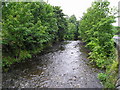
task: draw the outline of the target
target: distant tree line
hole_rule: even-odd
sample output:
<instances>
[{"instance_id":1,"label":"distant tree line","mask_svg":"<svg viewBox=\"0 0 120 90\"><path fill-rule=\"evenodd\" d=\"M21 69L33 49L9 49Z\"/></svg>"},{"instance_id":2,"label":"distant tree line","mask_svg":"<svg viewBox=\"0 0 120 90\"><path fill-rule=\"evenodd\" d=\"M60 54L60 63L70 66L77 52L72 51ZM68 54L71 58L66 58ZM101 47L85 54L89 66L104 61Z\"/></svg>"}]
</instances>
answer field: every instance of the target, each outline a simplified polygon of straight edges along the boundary
<instances>
[{"instance_id":1,"label":"distant tree line","mask_svg":"<svg viewBox=\"0 0 120 90\"><path fill-rule=\"evenodd\" d=\"M76 19L75 15L71 15L73 16L67 17L68 28L65 35L65 39L68 40L78 40L79 36L79 31L78 33L79 29L78 26L79 28L79 20Z\"/></svg>"}]
</instances>

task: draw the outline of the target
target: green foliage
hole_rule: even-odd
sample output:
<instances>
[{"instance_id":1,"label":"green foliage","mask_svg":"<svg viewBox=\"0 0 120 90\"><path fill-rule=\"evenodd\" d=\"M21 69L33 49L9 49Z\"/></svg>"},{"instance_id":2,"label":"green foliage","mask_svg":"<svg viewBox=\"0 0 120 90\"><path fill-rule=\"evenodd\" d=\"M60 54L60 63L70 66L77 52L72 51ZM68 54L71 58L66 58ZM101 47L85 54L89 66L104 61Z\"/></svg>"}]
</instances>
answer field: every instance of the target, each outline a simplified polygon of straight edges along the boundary
<instances>
[{"instance_id":1,"label":"green foliage","mask_svg":"<svg viewBox=\"0 0 120 90\"><path fill-rule=\"evenodd\" d=\"M75 34L74 34L76 29L74 24L72 23L68 23L68 30L66 34L66 39L69 40L74 40L74 38Z\"/></svg>"},{"instance_id":2,"label":"green foliage","mask_svg":"<svg viewBox=\"0 0 120 90\"><path fill-rule=\"evenodd\" d=\"M115 87L115 82L117 75L117 69L116 71L117 62L115 61L117 57L115 53L115 50L114 43L113 39L112 39L115 33L115 31L112 25L115 21L115 17L112 13L111 9L109 7L110 2L106 1L97 1L93 2L92 6L89 8L88 9L86 13L85 13L80 21L79 30L80 36L85 43L86 43L86 47L91 51L89 54L89 58L93 61L91 62L95 62L96 66L102 69L106 70L106 72L104 73L100 73L98 76L98 77L102 82L106 88L111 88Z\"/></svg>"},{"instance_id":3,"label":"green foliage","mask_svg":"<svg viewBox=\"0 0 120 90\"><path fill-rule=\"evenodd\" d=\"M90 57L89 58L93 59L93 60L96 64L98 67L102 68L106 68L109 62L111 62L110 58L113 57L114 57L114 42L112 38L114 36L114 32L112 28L113 28L112 23L113 23L115 18L114 16L110 14L110 9L108 8L109 4L109 2L107 1L98 2L100 1L96 2L94 2L91 7L87 10L87 13L84 13L84 15L81 20L80 22L79 29L80 36L86 43L87 44L86 47L87 47L92 51L89 53Z\"/></svg>"},{"instance_id":4,"label":"green foliage","mask_svg":"<svg viewBox=\"0 0 120 90\"><path fill-rule=\"evenodd\" d=\"M107 76L107 75L103 73L99 73L98 76L98 77L101 81L105 81Z\"/></svg>"},{"instance_id":5,"label":"green foliage","mask_svg":"<svg viewBox=\"0 0 120 90\"><path fill-rule=\"evenodd\" d=\"M118 74L118 62L116 61L115 60L111 66L110 64L110 68L105 71L107 72L103 73L99 73L98 76L98 77L101 81L105 87L106 88L115 88L116 83Z\"/></svg>"},{"instance_id":6,"label":"green foliage","mask_svg":"<svg viewBox=\"0 0 120 90\"><path fill-rule=\"evenodd\" d=\"M65 39L68 40L75 40L76 39L77 41L78 37L78 34L79 36L78 31L78 27L79 23L74 15L72 15L72 16L67 18L68 26L68 28L65 35Z\"/></svg>"},{"instance_id":7,"label":"green foliage","mask_svg":"<svg viewBox=\"0 0 120 90\"><path fill-rule=\"evenodd\" d=\"M67 24L66 19L65 19L61 9L59 8L61 7L54 7L44 2L31 2L33 3L25 2L3 2L2 5L2 18L3 24L2 22L3 28L2 33L3 57L3 66L9 66L15 62L18 62L25 59L30 58L31 58L32 54L34 54L40 52L48 45L59 40L61 40L60 41L64 39L65 29L67 28ZM58 12L60 13L57 13Z\"/></svg>"},{"instance_id":8,"label":"green foliage","mask_svg":"<svg viewBox=\"0 0 120 90\"><path fill-rule=\"evenodd\" d=\"M120 35L120 27L118 26L113 26L114 33L117 35Z\"/></svg>"},{"instance_id":9,"label":"green foliage","mask_svg":"<svg viewBox=\"0 0 120 90\"><path fill-rule=\"evenodd\" d=\"M109 75L108 76L105 83L105 87L108 88L115 88L116 83L118 76L118 62L116 61L114 61L110 68L111 69L109 69L105 72ZM112 82L112 83L111 84L111 82Z\"/></svg>"},{"instance_id":10,"label":"green foliage","mask_svg":"<svg viewBox=\"0 0 120 90\"><path fill-rule=\"evenodd\" d=\"M63 41L65 36L65 34L67 30L67 25L68 27L66 19L64 16L66 15L63 13L62 12L62 8L61 10L59 6L56 6L54 7L55 17L57 20L58 32L56 34L57 38L56 36L56 41L58 37L59 42L60 41Z\"/></svg>"}]
</instances>

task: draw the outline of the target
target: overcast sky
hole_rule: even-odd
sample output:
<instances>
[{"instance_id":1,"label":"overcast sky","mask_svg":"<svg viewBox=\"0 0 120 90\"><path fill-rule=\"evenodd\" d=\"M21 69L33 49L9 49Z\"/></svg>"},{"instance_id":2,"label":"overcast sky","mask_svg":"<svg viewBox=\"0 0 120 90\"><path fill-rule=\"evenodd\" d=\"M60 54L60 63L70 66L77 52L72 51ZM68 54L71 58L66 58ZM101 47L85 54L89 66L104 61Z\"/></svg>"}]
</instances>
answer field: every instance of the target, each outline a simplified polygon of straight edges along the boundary
<instances>
[{"instance_id":1,"label":"overcast sky","mask_svg":"<svg viewBox=\"0 0 120 90\"><path fill-rule=\"evenodd\" d=\"M78 20L81 16L82 17L83 14L87 9L88 8L90 7L93 1L96 1L94 0L48 0L49 5L50 4L54 6L61 6L61 9L63 9L63 11L66 15L70 16L74 14L77 18ZM120 0L107 0L110 1L111 4L110 5L111 7L116 6L114 7L118 7L118 3ZM46 1L47 1L47 0L43 0Z\"/></svg>"}]
</instances>

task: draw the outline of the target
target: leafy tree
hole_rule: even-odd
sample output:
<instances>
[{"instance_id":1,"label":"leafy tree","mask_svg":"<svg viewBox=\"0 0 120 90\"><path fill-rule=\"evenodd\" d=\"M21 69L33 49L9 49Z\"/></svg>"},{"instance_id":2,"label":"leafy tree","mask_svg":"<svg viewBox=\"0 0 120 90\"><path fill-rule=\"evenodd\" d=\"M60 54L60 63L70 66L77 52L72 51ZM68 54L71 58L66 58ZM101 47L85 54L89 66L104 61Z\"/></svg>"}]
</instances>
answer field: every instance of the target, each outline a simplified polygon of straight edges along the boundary
<instances>
[{"instance_id":1,"label":"leafy tree","mask_svg":"<svg viewBox=\"0 0 120 90\"><path fill-rule=\"evenodd\" d=\"M74 40L75 34L74 35L76 28L76 26L72 23L68 23L68 30L66 34L66 39L69 40Z\"/></svg>"},{"instance_id":2,"label":"leafy tree","mask_svg":"<svg viewBox=\"0 0 120 90\"><path fill-rule=\"evenodd\" d=\"M105 68L111 61L111 60L107 58L114 57L114 53L113 55L114 49L113 42L112 38L114 34L112 28L112 23L113 23L115 18L114 16L110 14L110 10L108 6L109 6L110 3L107 1L95 1L95 3L94 1L92 5L87 11L87 13L84 13L84 15L81 20L80 23L79 27L79 31L80 35L84 42L85 41L87 43L87 47L91 50L90 54L90 58L92 58L96 63L98 67Z\"/></svg>"},{"instance_id":3,"label":"leafy tree","mask_svg":"<svg viewBox=\"0 0 120 90\"><path fill-rule=\"evenodd\" d=\"M68 30L66 32L65 38L68 40L72 40L76 39L77 40L79 35L78 31L79 27L78 29L79 21L78 22L75 16L76 15L71 15L73 16L67 18L68 26Z\"/></svg>"},{"instance_id":4,"label":"leafy tree","mask_svg":"<svg viewBox=\"0 0 120 90\"><path fill-rule=\"evenodd\" d=\"M40 52L46 47L56 41L59 40L59 41L64 40L64 35L66 28L67 30L67 25L66 18L64 18L65 15L63 14L61 9L59 8L61 7L54 7L44 2L31 2L33 3L25 2L7 2L9 3L4 2L3 4L2 2L2 11L3 15L2 20L3 28L2 32L3 42L2 41L3 49L3 66L8 66L14 63L15 62L19 62L27 58L30 58L32 54Z\"/></svg>"},{"instance_id":5,"label":"leafy tree","mask_svg":"<svg viewBox=\"0 0 120 90\"><path fill-rule=\"evenodd\" d=\"M75 34L74 39L77 40L79 39L79 21L76 21L76 30L74 34Z\"/></svg>"},{"instance_id":6,"label":"leafy tree","mask_svg":"<svg viewBox=\"0 0 120 90\"><path fill-rule=\"evenodd\" d=\"M26 39L24 38L28 39L29 39L29 37L27 38L25 37L31 32L33 25L31 22L33 21L31 19L33 18L32 13L31 14L29 9L28 11L29 4L28 6L29 2L28 4L22 3L18 2L20 3L10 3L6 5L3 7L3 11L7 11L5 12L3 12L3 50L7 50L7 51L11 50L13 51L12 54L17 54L17 56L19 55L20 51L20 49L25 49L24 43L22 42ZM8 53L9 55L9 52Z\"/></svg>"},{"instance_id":7,"label":"leafy tree","mask_svg":"<svg viewBox=\"0 0 120 90\"><path fill-rule=\"evenodd\" d=\"M62 12L62 8L61 10L59 6L56 6L54 7L55 17L57 20L58 32L57 33L58 39L59 41L63 41L64 39L67 28L67 21L65 17L64 18L65 14Z\"/></svg>"},{"instance_id":8,"label":"leafy tree","mask_svg":"<svg viewBox=\"0 0 120 90\"><path fill-rule=\"evenodd\" d=\"M109 7L110 2L101 0L100 0L93 2L92 6L89 8L88 9L86 13L85 13L80 21L79 30L80 36L85 43L86 43L86 47L91 51L89 54L89 58L100 68L105 70L105 73L100 73L99 72L98 77L102 82L105 88L115 88L115 85L117 78L116 79L118 72L118 62L116 60L117 56L115 52L114 42L113 39L112 39L115 33L114 29L112 25L113 22L115 22L115 18L114 13ZM112 10L114 10L113 8Z\"/></svg>"}]
</instances>

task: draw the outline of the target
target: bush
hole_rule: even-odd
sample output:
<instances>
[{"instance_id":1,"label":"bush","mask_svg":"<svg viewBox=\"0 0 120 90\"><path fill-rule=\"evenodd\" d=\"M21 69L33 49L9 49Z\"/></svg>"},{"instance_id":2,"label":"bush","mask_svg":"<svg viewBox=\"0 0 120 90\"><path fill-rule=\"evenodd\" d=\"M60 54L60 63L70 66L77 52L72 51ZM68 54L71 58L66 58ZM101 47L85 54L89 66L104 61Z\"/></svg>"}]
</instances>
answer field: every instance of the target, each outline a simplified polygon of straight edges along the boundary
<instances>
[{"instance_id":1,"label":"bush","mask_svg":"<svg viewBox=\"0 0 120 90\"><path fill-rule=\"evenodd\" d=\"M59 40L63 40L64 39L65 29L67 27L66 23L66 19L65 19L61 9L59 8L61 7L54 7L44 2L31 2L33 3L25 2L3 2L2 5L2 22L3 20L2 25L3 25L2 29L2 36L3 56L3 66L9 66L14 63L16 62L20 62L22 60L33 57L32 56L32 54L35 54L42 51L46 46L50 44ZM60 13L57 13L58 12Z\"/></svg>"},{"instance_id":2,"label":"bush","mask_svg":"<svg viewBox=\"0 0 120 90\"><path fill-rule=\"evenodd\" d=\"M97 1L93 2L92 6L89 8L88 9L86 13L85 12L80 22L79 29L80 36L85 43L86 43L86 47L92 52L89 53L89 57L94 63L95 61L96 66L106 71L105 73L100 73L98 76L100 80L104 83L105 87L113 87L115 82L114 82L115 78L112 77L117 73L116 70L114 74L112 74L108 79L108 73L110 70L110 68L108 67L114 66L113 64L115 61L117 57L115 53L115 49L114 44L113 37L115 33L115 32L112 25L115 21L115 16L110 13L112 12L111 9L109 7L110 2L106 1ZM113 83L108 82L110 81L114 81L113 82ZM115 65L117 65L116 63ZM111 79L113 80L110 80Z\"/></svg>"}]
</instances>

